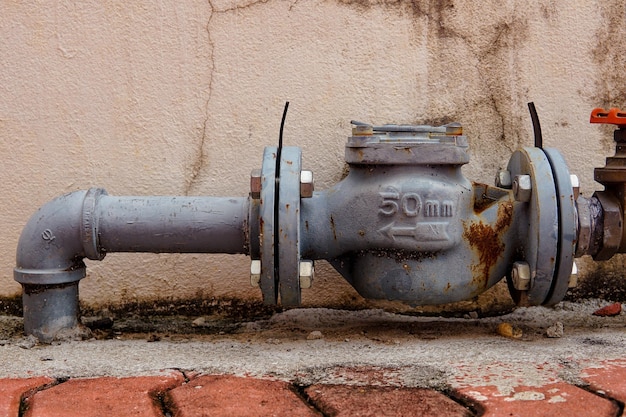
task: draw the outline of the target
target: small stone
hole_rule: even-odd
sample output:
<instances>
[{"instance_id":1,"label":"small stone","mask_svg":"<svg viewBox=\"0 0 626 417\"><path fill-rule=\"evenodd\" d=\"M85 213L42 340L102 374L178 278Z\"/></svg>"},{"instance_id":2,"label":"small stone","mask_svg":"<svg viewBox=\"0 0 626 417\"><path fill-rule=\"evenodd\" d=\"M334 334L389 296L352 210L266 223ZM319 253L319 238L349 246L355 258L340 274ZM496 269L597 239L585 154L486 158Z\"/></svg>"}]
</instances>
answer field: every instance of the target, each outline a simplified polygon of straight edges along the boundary
<instances>
[{"instance_id":1,"label":"small stone","mask_svg":"<svg viewBox=\"0 0 626 417\"><path fill-rule=\"evenodd\" d=\"M519 339L522 337L523 333L521 329L514 326L509 323L505 322L498 325L496 330L499 335L506 337L515 339Z\"/></svg>"},{"instance_id":2,"label":"small stone","mask_svg":"<svg viewBox=\"0 0 626 417\"><path fill-rule=\"evenodd\" d=\"M478 312L474 311L470 311L472 312L469 312L469 317L472 319L478 319L479 315L478 316Z\"/></svg>"},{"instance_id":3,"label":"small stone","mask_svg":"<svg viewBox=\"0 0 626 417\"><path fill-rule=\"evenodd\" d=\"M205 325L206 321L205 317L199 317L192 321L192 326L197 327L201 327Z\"/></svg>"},{"instance_id":4,"label":"small stone","mask_svg":"<svg viewBox=\"0 0 626 417\"><path fill-rule=\"evenodd\" d=\"M147 340L147 342L159 342L161 339L161 337L155 334L151 334Z\"/></svg>"},{"instance_id":5,"label":"small stone","mask_svg":"<svg viewBox=\"0 0 626 417\"><path fill-rule=\"evenodd\" d=\"M556 322L555 324L551 326L546 330L546 334L548 338L559 338L563 337L564 332L564 328L563 323L559 322Z\"/></svg>"},{"instance_id":6,"label":"small stone","mask_svg":"<svg viewBox=\"0 0 626 417\"><path fill-rule=\"evenodd\" d=\"M35 336L31 335L29 335L22 340L17 344L20 348L25 349L30 349L34 347L38 342L38 340Z\"/></svg>"},{"instance_id":7,"label":"small stone","mask_svg":"<svg viewBox=\"0 0 626 417\"><path fill-rule=\"evenodd\" d=\"M604 317L616 316L620 314L622 309L622 307L621 303L617 302L610 305L604 307L595 311L592 315Z\"/></svg>"},{"instance_id":8,"label":"small stone","mask_svg":"<svg viewBox=\"0 0 626 417\"><path fill-rule=\"evenodd\" d=\"M307 337L307 340L314 340L323 339L324 336L323 335L321 331L311 331Z\"/></svg>"}]
</instances>

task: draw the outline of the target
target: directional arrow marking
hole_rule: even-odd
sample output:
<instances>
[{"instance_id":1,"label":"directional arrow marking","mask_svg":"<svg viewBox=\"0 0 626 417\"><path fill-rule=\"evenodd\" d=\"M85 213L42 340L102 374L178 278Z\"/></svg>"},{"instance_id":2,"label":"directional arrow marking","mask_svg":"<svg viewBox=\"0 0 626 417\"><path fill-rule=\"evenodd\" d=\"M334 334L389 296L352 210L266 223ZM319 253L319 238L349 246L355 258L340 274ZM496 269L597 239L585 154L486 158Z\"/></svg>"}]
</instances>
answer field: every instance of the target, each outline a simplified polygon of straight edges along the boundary
<instances>
[{"instance_id":1,"label":"directional arrow marking","mask_svg":"<svg viewBox=\"0 0 626 417\"><path fill-rule=\"evenodd\" d=\"M418 223L414 226L395 226L395 222L393 222L379 229L379 232L391 239L396 240L397 237L409 237L421 242L428 241L446 241L450 240L447 230L448 222L422 222Z\"/></svg>"}]
</instances>

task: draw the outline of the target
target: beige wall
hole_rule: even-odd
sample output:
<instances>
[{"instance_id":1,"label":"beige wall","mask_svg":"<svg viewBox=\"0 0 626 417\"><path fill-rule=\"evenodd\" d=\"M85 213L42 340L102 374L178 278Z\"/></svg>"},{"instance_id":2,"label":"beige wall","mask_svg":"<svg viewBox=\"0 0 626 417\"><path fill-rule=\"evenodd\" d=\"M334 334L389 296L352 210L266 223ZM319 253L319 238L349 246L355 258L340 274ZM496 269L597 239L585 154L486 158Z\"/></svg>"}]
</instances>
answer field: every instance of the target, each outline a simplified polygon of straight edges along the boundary
<instances>
[{"instance_id":1,"label":"beige wall","mask_svg":"<svg viewBox=\"0 0 626 417\"><path fill-rule=\"evenodd\" d=\"M247 195L250 169L259 168L264 145L275 144L284 101L292 102L285 131L285 144L302 146L305 166L314 170L318 190L339 180L343 167L343 148L351 118L380 124L461 121L470 140L472 161L464 170L469 179L490 183L516 147L533 143L526 103L535 100L542 123L545 145L560 148L587 195L601 187L593 182L593 167L603 165L604 157L612 152L611 129L588 124L590 110L596 106L626 106L626 77L623 44L626 34L624 1L551 0L462 2L458 1L279 0L253 1L8 1L0 2L0 152L3 197L0 201L0 297L15 294L21 290L12 277L15 248L22 226L38 207L59 194L98 185L117 195ZM88 262L88 278L81 282L81 298L91 304L158 297L226 296L260 298L249 286L246 256L109 254L103 262ZM320 265L315 286L304 295L308 304L340 303L353 298L355 293L326 266Z\"/></svg>"}]
</instances>

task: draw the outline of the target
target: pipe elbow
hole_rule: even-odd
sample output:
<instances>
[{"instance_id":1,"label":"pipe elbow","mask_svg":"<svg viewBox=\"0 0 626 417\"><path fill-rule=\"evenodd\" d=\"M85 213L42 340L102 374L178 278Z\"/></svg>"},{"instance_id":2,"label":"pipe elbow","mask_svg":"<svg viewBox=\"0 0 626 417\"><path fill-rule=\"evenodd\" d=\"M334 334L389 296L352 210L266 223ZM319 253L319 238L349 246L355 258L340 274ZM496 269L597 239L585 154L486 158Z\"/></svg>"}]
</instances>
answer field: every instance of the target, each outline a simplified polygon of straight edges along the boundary
<instances>
[{"instance_id":1,"label":"pipe elbow","mask_svg":"<svg viewBox=\"0 0 626 417\"><path fill-rule=\"evenodd\" d=\"M85 276L84 258L99 260L104 259L104 252L99 250L97 240L97 226L94 215L95 209L99 196L107 194L104 190L94 188L89 190L72 192L56 198L43 206L30 218L23 230L18 243L16 257L16 266L14 270L14 279L24 285L48 285L65 284L78 281Z\"/></svg>"}]
</instances>

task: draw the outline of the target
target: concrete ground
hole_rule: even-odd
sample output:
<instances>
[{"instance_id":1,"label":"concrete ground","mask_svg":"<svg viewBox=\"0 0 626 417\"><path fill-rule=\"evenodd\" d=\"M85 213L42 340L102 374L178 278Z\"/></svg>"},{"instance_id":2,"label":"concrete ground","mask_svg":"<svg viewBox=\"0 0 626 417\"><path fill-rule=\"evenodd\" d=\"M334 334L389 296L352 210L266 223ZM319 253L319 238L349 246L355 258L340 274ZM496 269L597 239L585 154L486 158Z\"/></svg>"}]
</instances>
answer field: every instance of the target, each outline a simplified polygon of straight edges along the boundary
<instances>
[{"instance_id":1,"label":"concrete ground","mask_svg":"<svg viewBox=\"0 0 626 417\"><path fill-rule=\"evenodd\" d=\"M599 299L580 302L564 302L551 309L539 307L521 308L499 317L481 317L475 312L459 318L423 317L388 313L381 310L346 311L325 309L293 309L249 322L230 322L214 317L188 317L116 319L86 318L93 330L91 339L40 345L20 334L21 318L3 316L0 349L0 415L5 416L283 416L407 416L622 416L626 394L626 314L609 317L593 316L593 312L609 303ZM189 322L196 332L179 333L167 321ZM135 333L141 320L153 327L152 331Z\"/></svg>"}]
</instances>

